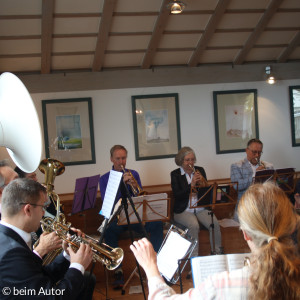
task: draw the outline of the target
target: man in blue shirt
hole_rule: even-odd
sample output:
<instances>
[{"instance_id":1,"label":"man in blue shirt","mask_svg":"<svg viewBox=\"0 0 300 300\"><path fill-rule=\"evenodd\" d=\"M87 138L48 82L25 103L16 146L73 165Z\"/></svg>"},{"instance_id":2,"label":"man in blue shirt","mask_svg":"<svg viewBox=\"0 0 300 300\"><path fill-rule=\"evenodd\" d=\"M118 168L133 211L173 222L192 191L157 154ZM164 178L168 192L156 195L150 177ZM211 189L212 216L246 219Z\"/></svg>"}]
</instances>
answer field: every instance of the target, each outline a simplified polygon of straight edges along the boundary
<instances>
[{"instance_id":1,"label":"man in blue shirt","mask_svg":"<svg viewBox=\"0 0 300 300\"><path fill-rule=\"evenodd\" d=\"M131 196L137 196L131 188L137 189L137 184L142 188L140 177L137 171L133 170L130 170L131 174L125 169L127 157L127 150L124 146L120 145L116 145L111 148L110 153L110 159L113 164L112 169L116 171L124 173L123 178L124 183L126 184ZM123 225L121 226L117 224L116 218L106 229L104 235L105 243L114 248L118 247L118 241L119 237L124 231L128 230L128 225ZM150 222L145 224L145 229L150 235L150 240L155 250L157 253L159 249L163 240L163 224L160 220L156 222ZM124 283L123 272L121 268L118 268L115 272L115 281L112 286L116 289L122 288ZM109 177L109 172L108 172L100 177L100 186L101 198L104 199ZM143 231L140 224L130 224L131 229L139 233L143 233ZM121 197L122 199L122 195L120 187L116 197L115 205ZM131 177L133 176L135 180Z\"/></svg>"}]
</instances>

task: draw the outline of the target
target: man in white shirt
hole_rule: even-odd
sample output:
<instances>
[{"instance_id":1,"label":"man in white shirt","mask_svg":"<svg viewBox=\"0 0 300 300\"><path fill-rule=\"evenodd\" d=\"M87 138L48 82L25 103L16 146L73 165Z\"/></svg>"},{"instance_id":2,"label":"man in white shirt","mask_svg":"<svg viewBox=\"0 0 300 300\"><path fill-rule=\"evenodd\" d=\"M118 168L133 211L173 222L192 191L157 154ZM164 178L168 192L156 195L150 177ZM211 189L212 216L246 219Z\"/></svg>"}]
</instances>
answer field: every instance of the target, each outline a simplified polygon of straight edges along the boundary
<instances>
[{"instance_id":1,"label":"man in white shirt","mask_svg":"<svg viewBox=\"0 0 300 300\"><path fill-rule=\"evenodd\" d=\"M68 299L83 299L83 294L86 288L84 278L84 272L91 262L93 254L89 245L81 244L76 254L65 242L63 245L65 251L60 255L50 264L46 266L42 266L42 259L37 255L32 252L30 245L31 236L30 233L34 231L39 227L41 219L49 202L48 202L46 190L41 184L29 179L16 179L9 183L5 188L2 194L2 219L0 225L0 244L2 245L0 249L0 293L7 293L9 290L11 296L21 292L38 299L43 298L47 295L47 299L55 299L59 298Z\"/></svg>"}]
</instances>

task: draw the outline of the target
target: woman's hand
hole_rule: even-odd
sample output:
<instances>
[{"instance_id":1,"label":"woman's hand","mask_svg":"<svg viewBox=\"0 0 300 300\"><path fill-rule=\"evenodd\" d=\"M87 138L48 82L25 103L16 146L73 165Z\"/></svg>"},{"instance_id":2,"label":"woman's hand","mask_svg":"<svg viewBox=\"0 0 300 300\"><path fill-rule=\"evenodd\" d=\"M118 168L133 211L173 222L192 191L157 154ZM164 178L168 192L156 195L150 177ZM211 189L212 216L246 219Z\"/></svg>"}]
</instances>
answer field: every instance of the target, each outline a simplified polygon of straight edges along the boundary
<instances>
[{"instance_id":1,"label":"woman's hand","mask_svg":"<svg viewBox=\"0 0 300 300\"><path fill-rule=\"evenodd\" d=\"M141 240L133 242L133 244L129 246L131 250L134 254L138 262L143 268L145 271L148 278L155 276L160 276L160 274L157 265L157 257L156 253L153 248L152 244L145 238L141 239Z\"/></svg>"}]
</instances>

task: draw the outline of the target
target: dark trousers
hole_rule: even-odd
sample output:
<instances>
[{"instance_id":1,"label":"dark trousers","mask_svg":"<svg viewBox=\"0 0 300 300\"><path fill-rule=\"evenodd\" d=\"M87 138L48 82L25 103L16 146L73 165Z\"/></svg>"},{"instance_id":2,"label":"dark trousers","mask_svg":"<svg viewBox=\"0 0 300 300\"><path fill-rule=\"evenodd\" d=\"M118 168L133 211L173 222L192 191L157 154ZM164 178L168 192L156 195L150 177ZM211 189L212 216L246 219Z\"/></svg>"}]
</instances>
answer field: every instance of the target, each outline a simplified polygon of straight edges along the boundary
<instances>
[{"instance_id":1,"label":"dark trousers","mask_svg":"<svg viewBox=\"0 0 300 300\"><path fill-rule=\"evenodd\" d=\"M149 222L145 224L145 228L146 232L150 234L150 242L151 242L153 246L155 251L158 252L163 240L163 223L160 221L157 221L153 222ZM128 230L128 225L120 225L122 226L117 225L117 220L113 222L108 226L104 235L105 243L114 248L118 247L118 243L119 237L124 231ZM132 231L134 231L140 234L143 234L143 232L140 224L131 224L130 226Z\"/></svg>"}]
</instances>

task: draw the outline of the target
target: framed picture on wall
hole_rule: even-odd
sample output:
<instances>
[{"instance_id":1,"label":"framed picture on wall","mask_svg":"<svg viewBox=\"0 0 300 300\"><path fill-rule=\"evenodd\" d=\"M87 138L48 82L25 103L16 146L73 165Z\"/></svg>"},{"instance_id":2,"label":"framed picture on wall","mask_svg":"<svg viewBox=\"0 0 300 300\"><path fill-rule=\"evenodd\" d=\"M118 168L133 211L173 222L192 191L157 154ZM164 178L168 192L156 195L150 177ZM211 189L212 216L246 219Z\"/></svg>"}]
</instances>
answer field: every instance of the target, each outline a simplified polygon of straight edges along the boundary
<instances>
[{"instance_id":1,"label":"framed picture on wall","mask_svg":"<svg viewBox=\"0 0 300 300\"><path fill-rule=\"evenodd\" d=\"M215 129L216 147L216 153L218 154L238 152L242 152L246 149L248 141L253 138L259 138L257 104L257 89L248 89L250 90L218 91L213 92Z\"/></svg>"},{"instance_id":2,"label":"framed picture on wall","mask_svg":"<svg viewBox=\"0 0 300 300\"><path fill-rule=\"evenodd\" d=\"M91 164L96 162L95 153L92 108L92 103L91 98L77 98L75 99L63 99L43 100L42 105L44 132L45 150L46 158L56 159L60 161L65 165L70 165Z\"/></svg>"},{"instance_id":3,"label":"framed picture on wall","mask_svg":"<svg viewBox=\"0 0 300 300\"><path fill-rule=\"evenodd\" d=\"M291 121L292 141L292 146L295 147L300 146L300 86L290 86L289 88L290 102Z\"/></svg>"},{"instance_id":4,"label":"framed picture on wall","mask_svg":"<svg viewBox=\"0 0 300 300\"><path fill-rule=\"evenodd\" d=\"M172 94L162 94L150 95L132 96L132 103L133 121L135 145L136 160L145 160L167 158L175 156L181 147L181 145L179 111L178 100L178 93Z\"/></svg>"}]
</instances>

